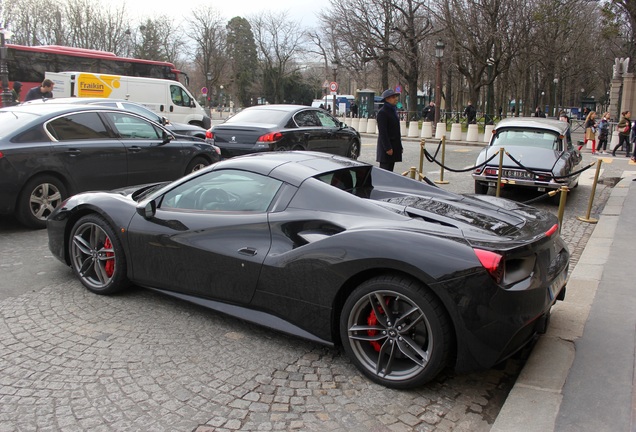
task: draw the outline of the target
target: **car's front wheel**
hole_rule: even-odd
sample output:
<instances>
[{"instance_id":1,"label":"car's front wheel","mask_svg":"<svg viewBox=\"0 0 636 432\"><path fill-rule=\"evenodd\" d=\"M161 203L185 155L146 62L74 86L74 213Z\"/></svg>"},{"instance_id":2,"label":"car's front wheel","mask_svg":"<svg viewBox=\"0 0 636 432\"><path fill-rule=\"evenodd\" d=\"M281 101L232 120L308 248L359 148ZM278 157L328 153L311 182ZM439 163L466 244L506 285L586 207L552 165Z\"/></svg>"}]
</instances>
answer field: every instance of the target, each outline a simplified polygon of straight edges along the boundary
<instances>
[{"instance_id":1,"label":"car's front wheel","mask_svg":"<svg viewBox=\"0 0 636 432\"><path fill-rule=\"evenodd\" d=\"M429 291L418 282L400 276L380 276L367 281L354 290L345 303L340 320L340 334L345 350L357 367L373 381L388 387L397 388L412 388L423 384L435 378L445 365L449 356L452 337L448 318L439 300Z\"/></svg>"},{"instance_id":2,"label":"car's front wheel","mask_svg":"<svg viewBox=\"0 0 636 432\"><path fill-rule=\"evenodd\" d=\"M111 294L126 288L129 284L127 277L127 266L122 245L115 232L101 216L94 214L90 214L79 219L72 228L69 242L71 267L84 286L94 293L101 294Z\"/></svg>"},{"instance_id":3,"label":"car's front wheel","mask_svg":"<svg viewBox=\"0 0 636 432\"><path fill-rule=\"evenodd\" d=\"M46 175L35 177L28 182L23 189L19 198L16 216L21 223L31 228L41 229L46 227L46 220L57 206L58 207L67 196L67 190L63 183L55 177Z\"/></svg>"}]
</instances>

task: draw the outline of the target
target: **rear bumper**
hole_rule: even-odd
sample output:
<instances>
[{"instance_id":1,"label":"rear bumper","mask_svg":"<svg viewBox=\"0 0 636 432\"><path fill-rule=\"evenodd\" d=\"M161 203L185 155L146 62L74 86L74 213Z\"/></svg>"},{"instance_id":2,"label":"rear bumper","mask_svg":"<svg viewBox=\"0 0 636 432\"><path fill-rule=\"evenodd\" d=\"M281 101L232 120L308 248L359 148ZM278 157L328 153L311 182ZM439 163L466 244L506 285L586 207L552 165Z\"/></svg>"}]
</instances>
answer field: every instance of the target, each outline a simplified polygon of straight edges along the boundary
<instances>
[{"instance_id":1,"label":"rear bumper","mask_svg":"<svg viewBox=\"0 0 636 432\"><path fill-rule=\"evenodd\" d=\"M552 181L548 182L529 180L505 178L503 176L501 180L502 185L507 186L505 185L524 187L532 188L540 191L551 190L558 190L563 186L567 186L572 183L564 182L558 182ZM477 175L473 174L474 180L482 184L492 187L497 187L497 177L491 176Z\"/></svg>"}]
</instances>

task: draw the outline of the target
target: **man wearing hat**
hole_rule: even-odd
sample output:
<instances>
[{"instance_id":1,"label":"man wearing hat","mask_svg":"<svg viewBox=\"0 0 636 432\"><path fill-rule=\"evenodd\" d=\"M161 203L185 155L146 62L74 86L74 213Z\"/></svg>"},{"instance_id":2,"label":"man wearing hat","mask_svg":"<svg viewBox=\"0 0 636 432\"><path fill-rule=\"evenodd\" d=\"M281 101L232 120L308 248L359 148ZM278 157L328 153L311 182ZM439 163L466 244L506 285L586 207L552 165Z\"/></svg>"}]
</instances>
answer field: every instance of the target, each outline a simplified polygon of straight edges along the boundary
<instances>
[{"instance_id":1,"label":"man wearing hat","mask_svg":"<svg viewBox=\"0 0 636 432\"><path fill-rule=\"evenodd\" d=\"M402 147L400 124L396 106L398 102L400 93L392 89L388 89L383 92L381 96L383 104L376 117L378 131L377 150L377 155L376 160L381 168L389 171L393 171L395 163L402 161L403 145Z\"/></svg>"},{"instance_id":2,"label":"man wearing hat","mask_svg":"<svg viewBox=\"0 0 636 432\"><path fill-rule=\"evenodd\" d=\"M22 83L16 80L13 84L12 95L12 99L15 104L19 103L20 101L20 92L22 87Z\"/></svg>"}]
</instances>

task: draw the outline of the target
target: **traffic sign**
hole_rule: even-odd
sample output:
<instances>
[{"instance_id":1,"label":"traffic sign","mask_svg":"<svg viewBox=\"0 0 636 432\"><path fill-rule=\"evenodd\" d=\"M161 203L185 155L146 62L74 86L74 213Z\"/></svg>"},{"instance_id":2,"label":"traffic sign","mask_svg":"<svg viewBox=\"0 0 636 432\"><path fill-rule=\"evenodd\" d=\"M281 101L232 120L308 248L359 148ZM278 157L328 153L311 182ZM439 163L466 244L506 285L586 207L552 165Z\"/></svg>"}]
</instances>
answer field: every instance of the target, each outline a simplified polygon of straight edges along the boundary
<instances>
[{"instance_id":1,"label":"traffic sign","mask_svg":"<svg viewBox=\"0 0 636 432\"><path fill-rule=\"evenodd\" d=\"M329 84L329 88L331 92L337 92L338 90L338 86L337 82L332 82Z\"/></svg>"},{"instance_id":2,"label":"traffic sign","mask_svg":"<svg viewBox=\"0 0 636 432\"><path fill-rule=\"evenodd\" d=\"M322 85L323 88L328 88L329 86L329 81L325 80Z\"/></svg>"},{"instance_id":3,"label":"traffic sign","mask_svg":"<svg viewBox=\"0 0 636 432\"><path fill-rule=\"evenodd\" d=\"M398 93L402 93L402 87L401 85L397 85L395 88L395 91Z\"/></svg>"},{"instance_id":4,"label":"traffic sign","mask_svg":"<svg viewBox=\"0 0 636 432\"><path fill-rule=\"evenodd\" d=\"M208 91L207 87L202 87L201 89L201 93L204 95L205 95L209 92Z\"/></svg>"}]
</instances>

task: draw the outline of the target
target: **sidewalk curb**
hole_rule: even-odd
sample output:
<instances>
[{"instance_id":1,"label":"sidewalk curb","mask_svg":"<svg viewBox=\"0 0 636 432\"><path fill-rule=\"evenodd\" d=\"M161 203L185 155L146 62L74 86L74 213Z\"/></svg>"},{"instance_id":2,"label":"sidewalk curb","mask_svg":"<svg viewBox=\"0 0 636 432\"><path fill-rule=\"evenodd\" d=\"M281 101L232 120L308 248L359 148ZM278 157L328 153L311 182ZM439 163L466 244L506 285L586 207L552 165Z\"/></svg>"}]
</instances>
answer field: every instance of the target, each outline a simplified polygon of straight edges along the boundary
<instances>
[{"instance_id":1,"label":"sidewalk curb","mask_svg":"<svg viewBox=\"0 0 636 432\"><path fill-rule=\"evenodd\" d=\"M632 178L628 177L620 181L612 191L610 198L612 205L604 208L598 223L588 241L579 261L570 276L567 286L566 300L558 303L552 308L551 323L546 334L540 337L494 423L490 432L507 432L520 429L521 424L523 432L543 432L554 431L557 418L563 398L563 389L576 355L575 341L582 336L612 245L623 204L628 193Z\"/></svg>"}]
</instances>

